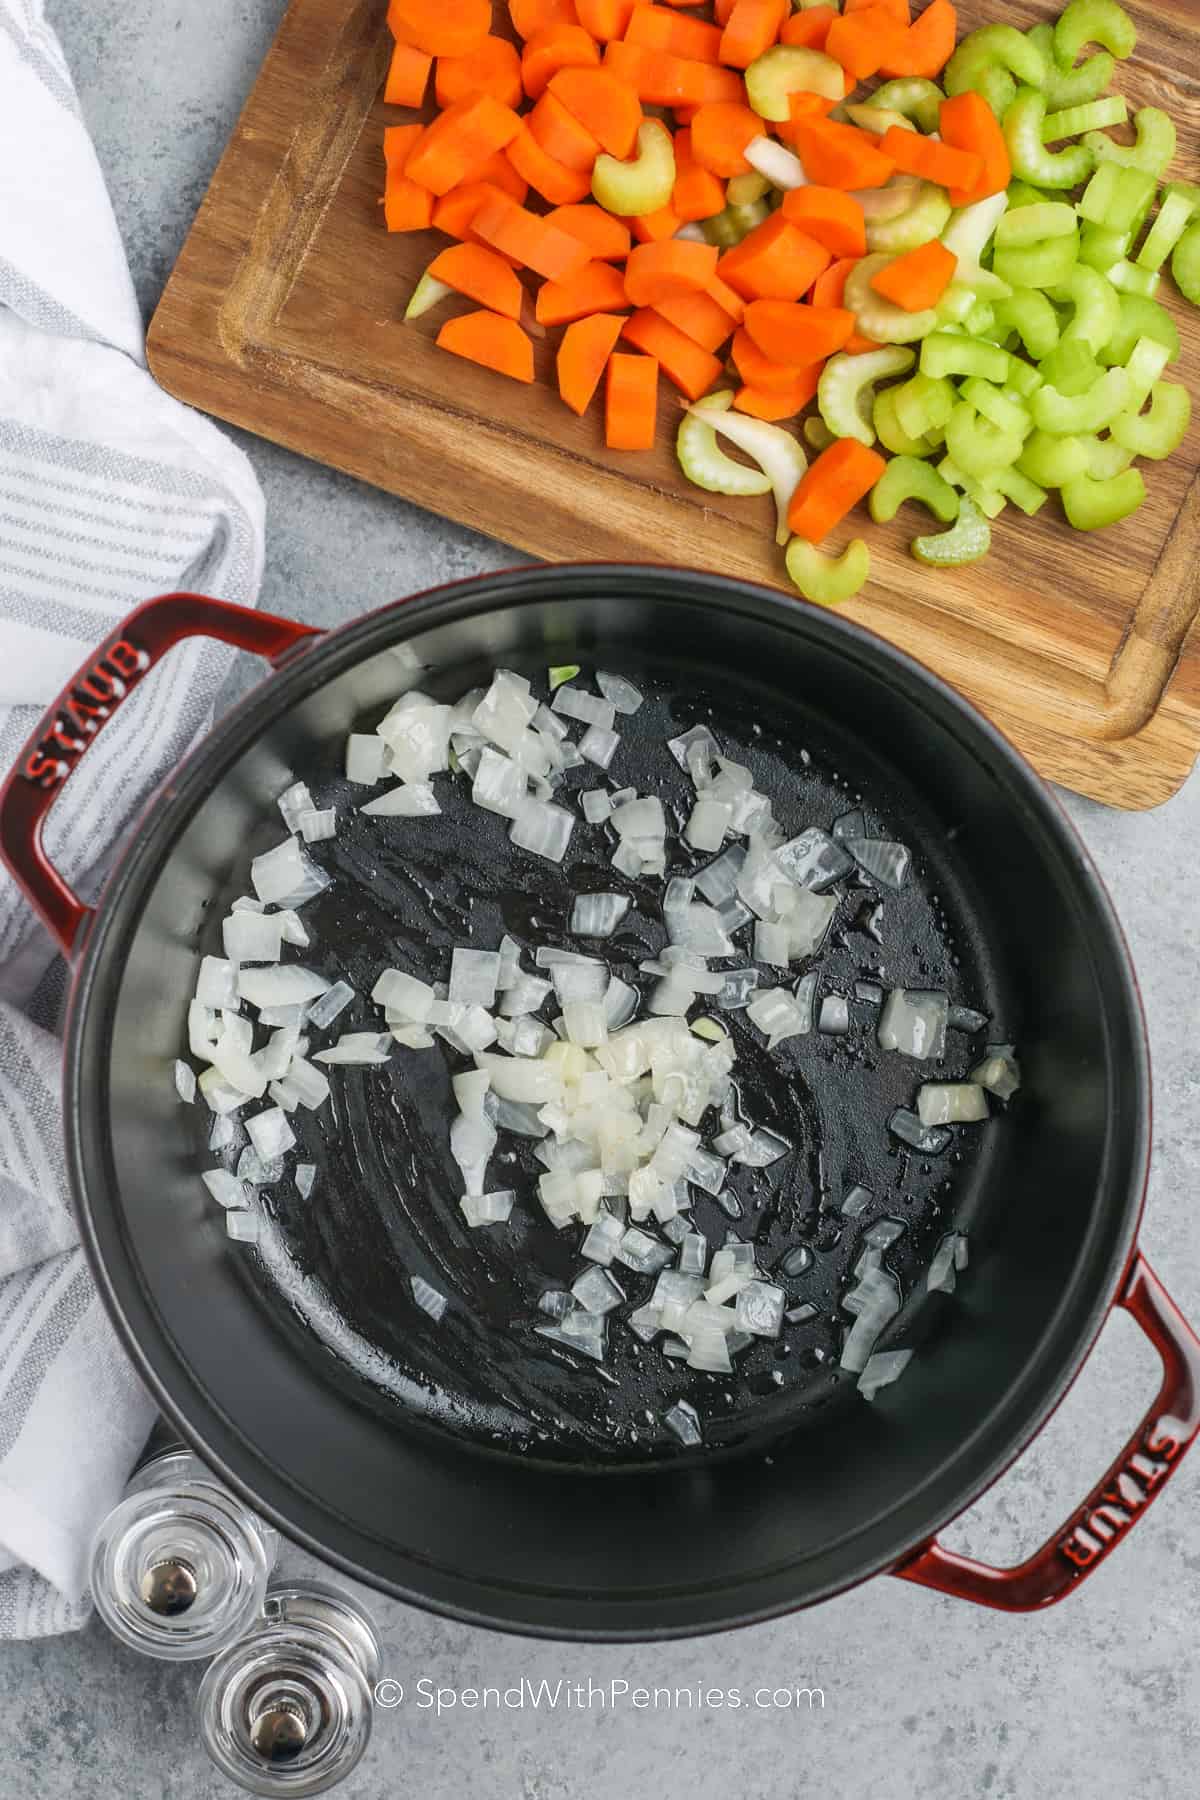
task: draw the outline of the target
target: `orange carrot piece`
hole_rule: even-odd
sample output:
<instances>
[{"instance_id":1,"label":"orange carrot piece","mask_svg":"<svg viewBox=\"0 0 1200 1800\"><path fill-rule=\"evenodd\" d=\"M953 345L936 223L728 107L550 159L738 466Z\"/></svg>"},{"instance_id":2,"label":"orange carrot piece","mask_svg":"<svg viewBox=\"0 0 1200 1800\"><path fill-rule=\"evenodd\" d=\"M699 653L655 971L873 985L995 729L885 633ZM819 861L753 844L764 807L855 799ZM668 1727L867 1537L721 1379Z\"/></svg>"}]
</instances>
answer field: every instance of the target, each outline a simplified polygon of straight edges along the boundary
<instances>
[{"instance_id":1,"label":"orange carrot piece","mask_svg":"<svg viewBox=\"0 0 1200 1800\"><path fill-rule=\"evenodd\" d=\"M749 172L750 166L744 155L745 146L765 131L764 121L746 105L735 102L716 102L699 107L690 127L689 149L694 161L702 168L723 179Z\"/></svg>"},{"instance_id":2,"label":"orange carrot piece","mask_svg":"<svg viewBox=\"0 0 1200 1800\"><path fill-rule=\"evenodd\" d=\"M386 104L416 107L422 106L433 59L431 55L398 40L394 46L383 95Z\"/></svg>"},{"instance_id":3,"label":"orange carrot piece","mask_svg":"<svg viewBox=\"0 0 1200 1800\"><path fill-rule=\"evenodd\" d=\"M901 26L888 9L882 6L874 6L836 19L829 29L824 47L825 53L841 64L856 84L877 72L898 39L904 38L907 25Z\"/></svg>"},{"instance_id":4,"label":"orange carrot piece","mask_svg":"<svg viewBox=\"0 0 1200 1800\"><path fill-rule=\"evenodd\" d=\"M486 93L507 107L518 109L524 97L520 59L515 48L508 40L488 35L474 51L462 57L443 57L438 59L435 88L437 103L443 108L474 93Z\"/></svg>"},{"instance_id":5,"label":"orange carrot piece","mask_svg":"<svg viewBox=\"0 0 1200 1800\"><path fill-rule=\"evenodd\" d=\"M466 55L476 48L489 33L491 24L491 0L389 0L388 22L396 39L435 57Z\"/></svg>"},{"instance_id":6,"label":"orange carrot piece","mask_svg":"<svg viewBox=\"0 0 1200 1800\"><path fill-rule=\"evenodd\" d=\"M843 353L850 355L859 355L874 351L881 347L878 341L871 339L856 331L852 333L850 337L842 347Z\"/></svg>"},{"instance_id":7,"label":"orange carrot piece","mask_svg":"<svg viewBox=\"0 0 1200 1800\"><path fill-rule=\"evenodd\" d=\"M815 396L822 362L810 368L803 368L794 372L794 378L786 388L763 389L745 385L735 393L733 404L735 410L768 421L776 421L793 417Z\"/></svg>"},{"instance_id":8,"label":"orange carrot piece","mask_svg":"<svg viewBox=\"0 0 1200 1800\"><path fill-rule=\"evenodd\" d=\"M724 344L735 330L735 321L708 292L678 295L660 302L654 310L705 350L715 352Z\"/></svg>"},{"instance_id":9,"label":"orange carrot piece","mask_svg":"<svg viewBox=\"0 0 1200 1800\"><path fill-rule=\"evenodd\" d=\"M731 354L739 375L747 387L768 392L791 392L795 387L798 377L812 367L818 374L824 365L823 358L809 365L777 363L763 353L744 328L739 328L734 336Z\"/></svg>"},{"instance_id":10,"label":"orange carrot piece","mask_svg":"<svg viewBox=\"0 0 1200 1800\"><path fill-rule=\"evenodd\" d=\"M624 42L647 49L665 51L681 57L715 64L720 60L721 30L716 26L690 16L679 16L660 5L648 4L635 7L624 35Z\"/></svg>"},{"instance_id":11,"label":"orange carrot piece","mask_svg":"<svg viewBox=\"0 0 1200 1800\"><path fill-rule=\"evenodd\" d=\"M524 291L511 266L496 253L484 246L462 241L443 250L430 263L426 273L492 312L514 319L519 319Z\"/></svg>"},{"instance_id":12,"label":"orange carrot piece","mask_svg":"<svg viewBox=\"0 0 1200 1800\"><path fill-rule=\"evenodd\" d=\"M605 43L622 38L629 26L633 12L644 0L576 0L579 22L595 41Z\"/></svg>"},{"instance_id":13,"label":"orange carrot piece","mask_svg":"<svg viewBox=\"0 0 1200 1800\"><path fill-rule=\"evenodd\" d=\"M714 0L713 8L715 21L723 28L731 15L736 0Z\"/></svg>"},{"instance_id":14,"label":"orange carrot piece","mask_svg":"<svg viewBox=\"0 0 1200 1800\"><path fill-rule=\"evenodd\" d=\"M638 244L658 243L675 237L683 222L669 205L653 213L629 218L627 222L634 238Z\"/></svg>"},{"instance_id":15,"label":"orange carrot piece","mask_svg":"<svg viewBox=\"0 0 1200 1800\"><path fill-rule=\"evenodd\" d=\"M635 307L653 307L663 299L687 292L704 292L716 272L718 253L716 246L684 240L668 239L656 242L639 243L631 250L626 263L625 282L630 301Z\"/></svg>"},{"instance_id":16,"label":"orange carrot piece","mask_svg":"<svg viewBox=\"0 0 1200 1800\"><path fill-rule=\"evenodd\" d=\"M847 189L882 187L896 168L893 158L879 147L879 140L870 133L823 117L793 122L791 135L810 181L818 185Z\"/></svg>"},{"instance_id":17,"label":"orange carrot piece","mask_svg":"<svg viewBox=\"0 0 1200 1800\"><path fill-rule=\"evenodd\" d=\"M980 182L983 172L982 158L972 152L964 151L926 137L922 133L893 126L884 134L881 145L884 154L892 159L896 167L945 187L972 188Z\"/></svg>"},{"instance_id":18,"label":"orange carrot piece","mask_svg":"<svg viewBox=\"0 0 1200 1800\"><path fill-rule=\"evenodd\" d=\"M814 307L841 308L847 279L858 258L849 257L837 260L817 279L811 291L810 300Z\"/></svg>"},{"instance_id":19,"label":"orange carrot piece","mask_svg":"<svg viewBox=\"0 0 1200 1800\"><path fill-rule=\"evenodd\" d=\"M599 66L599 52L594 41L580 25L556 25L537 33L526 44L521 54L521 75L525 92L532 101L539 98L553 75L563 68Z\"/></svg>"},{"instance_id":20,"label":"orange carrot piece","mask_svg":"<svg viewBox=\"0 0 1200 1800\"><path fill-rule=\"evenodd\" d=\"M546 220L579 239L587 248L590 256L597 260L623 261L631 248L631 234L627 225L595 204L569 204L557 208L546 216Z\"/></svg>"},{"instance_id":21,"label":"orange carrot piece","mask_svg":"<svg viewBox=\"0 0 1200 1800\"><path fill-rule=\"evenodd\" d=\"M643 104L669 106L673 108L699 106L712 102L744 100L744 84L738 72L692 59L678 57L666 52L646 50L634 44L610 42L605 50L604 67L632 86Z\"/></svg>"},{"instance_id":22,"label":"orange carrot piece","mask_svg":"<svg viewBox=\"0 0 1200 1800\"><path fill-rule=\"evenodd\" d=\"M423 134L423 128L419 123L385 128L383 144L386 168L386 180L384 200L385 222L389 233L424 229L431 223L433 204L430 192L409 178L406 173L406 166L411 152Z\"/></svg>"},{"instance_id":23,"label":"orange carrot piece","mask_svg":"<svg viewBox=\"0 0 1200 1800\"><path fill-rule=\"evenodd\" d=\"M657 361L661 370L679 391L691 400L699 399L721 376L722 366L717 357L705 350L676 326L654 310L646 308L635 312L624 324L622 335L624 339Z\"/></svg>"},{"instance_id":24,"label":"orange carrot piece","mask_svg":"<svg viewBox=\"0 0 1200 1800\"><path fill-rule=\"evenodd\" d=\"M525 42L552 26L577 24L578 19L574 0L508 0L508 12L514 31Z\"/></svg>"},{"instance_id":25,"label":"orange carrot piece","mask_svg":"<svg viewBox=\"0 0 1200 1800\"><path fill-rule=\"evenodd\" d=\"M674 142L676 178L670 207L680 219L689 222L709 218L722 211L726 202L724 185L716 176L696 163L691 147L691 128L681 128L675 133Z\"/></svg>"},{"instance_id":26,"label":"orange carrot piece","mask_svg":"<svg viewBox=\"0 0 1200 1800\"><path fill-rule=\"evenodd\" d=\"M721 35L720 59L723 64L743 70L775 43L789 10L788 0L737 0Z\"/></svg>"},{"instance_id":27,"label":"orange carrot piece","mask_svg":"<svg viewBox=\"0 0 1200 1800\"><path fill-rule=\"evenodd\" d=\"M813 543L821 542L876 483L886 468L886 459L854 438L841 438L827 448L809 468L794 492L789 509L788 524L793 533Z\"/></svg>"},{"instance_id":28,"label":"orange carrot piece","mask_svg":"<svg viewBox=\"0 0 1200 1800\"><path fill-rule=\"evenodd\" d=\"M590 172L569 167L549 153L539 142L528 120L522 120L521 130L507 148L506 154L514 170L550 205L574 204L584 200L590 189Z\"/></svg>"},{"instance_id":29,"label":"orange carrot piece","mask_svg":"<svg viewBox=\"0 0 1200 1800\"><path fill-rule=\"evenodd\" d=\"M441 327L436 340L437 346L521 382L532 383L534 376L532 341L514 320L486 311L477 311L448 321Z\"/></svg>"},{"instance_id":30,"label":"orange carrot piece","mask_svg":"<svg viewBox=\"0 0 1200 1800\"><path fill-rule=\"evenodd\" d=\"M843 13L848 16L861 12L881 7L891 15L896 22L905 27L909 25L911 16L909 0L844 0Z\"/></svg>"},{"instance_id":31,"label":"orange carrot piece","mask_svg":"<svg viewBox=\"0 0 1200 1800\"><path fill-rule=\"evenodd\" d=\"M426 127L408 159L405 174L440 197L465 180L477 178L480 166L496 151L505 148L519 130L522 123L514 111L485 94L473 94L451 104Z\"/></svg>"},{"instance_id":32,"label":"orange carrot piece","mask_svg":"<svg viewBox=\"0 0 1200 1800\"><path fill-rule=\"evenodd\" d=\"M838 103L824 96L808 93L794 93L789 96L789 120L775 122L774 130L783 142L793 148L798 148L797 131L800 124L816 121L823 121L828 114L832 112Z\"/></svg>"},{"instance_id":33,"label":"orange carrot piece","mask_svg":"<svg viewBox=\"0 0 1200 1800\"><path fill-rule=\"evenodd\" d=\"M755 228L736 246L725 254L720 263L720 277L749 300L766 299L796 301L805 294L832 260L830 252L794 225L780 212L776 212Z\"/></svg>"},{"instance_id":34,"label":"orange carrot piece","mask_svg":"<svg viewBox=\"0 0 1200 1800\"><path fill-rule=\"evenodd\" d=\"M786 192L780 211L793 223L838 258L858 258L866 253L865 217L862 205L853 195L843 190L814 185Z\"/></svg>"},{"instance_id":35,"label":"orange carrot piece","mask_svg":"<svg viewBox=\"0 0 1200 1800\"><path fill-rule=\"evenodd\" d=\"M471 222L472 232L489 246L502 251L548 280L567 280L580 271L590 259L586 246L573 236L532 213L505 196L486 199L477 210Z\"/></svg>"},{"instance_id":36,"label":"orange carrot piece","mask_svg":"<svg viewBox=\"0 0 1200 1800\"><path fill-rule=\"evenodd\" d=\"M642 121L642 108L634 90L607 68L572 68L560 71L549 82L547 90L597 140L604 151L622 160L630 158L635 150L637 133Z\"/></svg>"},{"instance_id":37,"label":"orange carrot piece","mask_svg":"<svg viewBox=\"0 0 1200 1800\"><path fill-rule=\"evenodd\" d=\"M539 323L548 326L570 324L594 314L627 312L629 307L621 271L609 263L593 261L567 282L544 282L537 294L535 316Z\"/></svg>"},{"instance_id":38,"label":"orange carrot piece","mask_svg":"<svg viewBox=\"0 0 1200 1800\"><path fill-rule=\"evenodd\" d=\"M622 315L598 314L569 324L557 351L556 366L560 397L571 410L582 417L590 404L625 322Z\"/></svg>"},{"instance_id":39,"label":"orange carrot piece","mask_svg":"<svg viewBox=\"0 0 1200 1800\"><path fill-rule=\"evenodd\" d=\"M528 116L529 129L547 154L568 168L590 174L601 147L597 139L561 101L552 87L548 87Z\"/></svg>"},{"instance_id":40,"label":"orange carrot piece","mask_svg":"<svg viewBox=\"0 0 1200 1800\"><path fill-rule=\"evenodd\" d=\"M905 311L916 312L935 307L953 277L957 264L956 256L935 239L899 256L871 277L870 284L875 290Z\"/></svg>"},{"instance_id":41,"label":"orange carrot piece","mask_svg":"<svg viewBox=\"0 0 1200 1800\"><path fill-rule=\"evenodd\" d=\"M825 358L842 348L854 329L854 314L846 309L826 308L772 300L758 300L747 306L744 319L745 329L758 348L773 362L795 365L806 365Z\"/></svg>"},{"instance_id":42,"label":"orange carrot piece","mask_svg":"<svg viewBox=\"0 0 1200 1800\"><path fill-rule=\"evenodd\" d=\"M708 285L706 292L736 323L740 323L744 316L746 301L718 275Z\"/></svg>"},{"instance_id":43,"label":"orange carrot piece","mask_svg":"<svg viewBox=\"0 0 1200 1800\"><path fill-rule=\"evenodd\" d=\"M980 157L983 166L981 178L974 188L951 187L947 194L953 206L961 207L1005 190L1011 178L1011 164L1006 142L998 120L986 100L977 92L969 90L942 103L939 112L940 134L944 143L954 148L973 153Z\"/></svg>"},{"instance_id":44,"label":"orange carrot piece","mask_svg":"<svg viewBox=\"0 0 1200 1800\"><path fill-rule=\"evenodd\" d=\"M835 8L828 6L817 6L795 13L786 20L780 32L780 43L796 47L810 47L823 51L830 26L839 15Z\"/></svg>"},{"instance_id":45,"label":"orange carrot piece","mask_svg":"<svg viewBox=\"0 0 1200 1800\"><path fill-rule=\"evenodd\" d=\"M937 77L954 51L957 33L957 12L949 0L931 0L931 4L906 31L890 42L887 56L879 72L889 78L916 76L932 79Z\"/></svg>"},{"instance_id":46,"label":"orange carrot piece","mask_svg":"<svg viewBox=\"0 0 1200 1800\"><path fill-rule=\"evenodd\" d=\"M518 175L504 152L499 152L484 167L487 174L480 179L460 185L435 202L431 222L434 227L452 237L467 240L471 238L474 214L484 200L496 197L508 197L520 204L526 199L528 183Z\"/></svg>"},{"instance_id":47,"label":"orange carrot piece","mask_svg":"<svg viewBox=\"0 0 1200 1800\"><path fill-rule=\"evenodd\" d=\"M606 404L606 446L614 450L648 450L654 446L656 425L658 364L653 358L613 351L607 365Z\"/></svg>"}]
</instances>

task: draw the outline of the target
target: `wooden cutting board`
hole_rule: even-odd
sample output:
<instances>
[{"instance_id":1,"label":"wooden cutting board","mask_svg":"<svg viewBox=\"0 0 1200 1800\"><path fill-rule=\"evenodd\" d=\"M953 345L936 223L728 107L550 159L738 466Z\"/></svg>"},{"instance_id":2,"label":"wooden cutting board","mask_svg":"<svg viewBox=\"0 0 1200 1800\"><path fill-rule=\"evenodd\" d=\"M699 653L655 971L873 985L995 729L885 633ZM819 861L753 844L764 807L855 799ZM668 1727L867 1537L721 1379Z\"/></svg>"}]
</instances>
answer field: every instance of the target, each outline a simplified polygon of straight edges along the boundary
<instances>
[{"instance_id":1,"label":"wooden cutting board","mask_svg":"<svg viewBox=\"0 0 1200 1800\"><path fill-rule=\"evenodd\" d=\"M772 503L709 497L680 478L672 451L678 404L664 381L656 449L635 455L605 452L599 404L581 421L560 404L553 386L554 333L537 347L538 383L525 388L435 349L433 340L445 307L411 327L399 322L417 276L444 240L431 233L388 236L381 219L382 128L409 116L379 100L389 53L385 0L293 0L156 313L148 340L151 366L163 386L186 402L547 559L657 559L788 586L773 540ZM891 527L867 526L874 579L846 610L953 682L1007 732L1046 776L1112 805L1143 809L1162 803L1183 783L1200 745L1200 404L1187 442L1168 463L1145 466L1150 498L1134 518L1101 534L1071 533L1053 501L1032 521L1008 509L995 527L987 561L956 573L927 570L907 553L917 514L908 507ZM1131 5L1140 32L1137 54L1119 73L1131 106L1161 104L1180 126L1174 176L1200 181L1200 6L1193 0ZM1182 301L1167 278L1161 294L1180 326L1185 355L1169 372L1200 398L1200 312ZM970 0L959 11L963 31L996 16L1025 26L1052 14L1041 6Z\"/></svg>"}]
</instances>

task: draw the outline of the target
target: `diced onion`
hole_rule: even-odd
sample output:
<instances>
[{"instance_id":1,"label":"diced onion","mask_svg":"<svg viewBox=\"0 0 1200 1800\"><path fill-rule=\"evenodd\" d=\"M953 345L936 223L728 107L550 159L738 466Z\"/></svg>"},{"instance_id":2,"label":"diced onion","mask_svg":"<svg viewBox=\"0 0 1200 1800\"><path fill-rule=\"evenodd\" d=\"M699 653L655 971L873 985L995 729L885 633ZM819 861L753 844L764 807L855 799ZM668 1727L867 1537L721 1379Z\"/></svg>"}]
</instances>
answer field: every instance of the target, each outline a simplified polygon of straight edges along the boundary
<instances>
[{"instance_id":1,"label":"diced onion","mask_svg":"<svg viewBox=\"0 0 1200 1800\"><path fill-rule=\"evenodd\" d=\"M762 136L751 139L743 150L744 159L775 187L785 192L809 185L802 161L795 153L771 138Z\"/></svg>"},{"instance_id":2,"label":"diced onion","mask_svg":"<svg viewBox=\"0 0 1200 1800\"><path fill-rule=\"evenodd\" d=\"M631 903L628 897L615 893L593 893L579 896L574 902L570 923L570 931L577 936L604 938L612 935L629 909Z\"/></svg>"}]
</instances>

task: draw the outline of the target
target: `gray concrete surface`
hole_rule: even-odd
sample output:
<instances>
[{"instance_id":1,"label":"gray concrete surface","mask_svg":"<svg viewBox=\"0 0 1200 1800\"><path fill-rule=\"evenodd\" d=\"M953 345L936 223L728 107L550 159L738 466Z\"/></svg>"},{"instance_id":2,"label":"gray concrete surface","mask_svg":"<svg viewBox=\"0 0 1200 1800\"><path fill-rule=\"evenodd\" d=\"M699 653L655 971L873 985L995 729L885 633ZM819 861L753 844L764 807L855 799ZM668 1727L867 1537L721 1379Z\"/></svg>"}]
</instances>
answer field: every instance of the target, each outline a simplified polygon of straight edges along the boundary
<instances>
[{"instance_id":1,"label":"gray concrete surface","mask_svg":"<svg viewBox=\"0 0 1200 1800\"><path fill-rule=\"evenodd\" d=\"M734 1688L821 1687L823 1708L662 1711L611 1708L438 1713L415 1702L379 1715L369 1757L342 1791L348 1800L391 1800L405 1792L436 1800L621 1800L650 1793L674 1800L781 1800L818 1791L829 1800L939 1800L1191 1796L1200 1749L1200 1550L1195 1529L1200 1454L1167 1490L1151 1516L1073 1601L1041 1617L992 1616L884 1578L808 1614L719 1638L663 1648L584 1649L500 1638L373 1599L390 1676L448 1687L549 1680ZM111 187L145 311L151 310L282 11L282 0L51 0ZM192 1800L233 1792L205 1764L190 1724L196 1672L138 1660L93 1627L76 1638L0 1648L0 1795L5 1800L85 1800L112 1794ZM1195 847L1200 840L1200 780L1151 816L1119 815L1071 798L1068 803L1117 898L1144 980L1157 1077L1155 1164L1144 1240L1182 1306L1200 1318L1200 1240L1196 1234L1200 1003ZM270 501L265 606L330 623L431 581L513 561L512 552L253 439L244 440ZM1124 1320L1115 1321L1042 1440L948 1536L953 1545L1000 1561L1017 1559L1057 1525L1108 1461L1154 1390L1155 1359Z\"/></svg>"}]
</instances>

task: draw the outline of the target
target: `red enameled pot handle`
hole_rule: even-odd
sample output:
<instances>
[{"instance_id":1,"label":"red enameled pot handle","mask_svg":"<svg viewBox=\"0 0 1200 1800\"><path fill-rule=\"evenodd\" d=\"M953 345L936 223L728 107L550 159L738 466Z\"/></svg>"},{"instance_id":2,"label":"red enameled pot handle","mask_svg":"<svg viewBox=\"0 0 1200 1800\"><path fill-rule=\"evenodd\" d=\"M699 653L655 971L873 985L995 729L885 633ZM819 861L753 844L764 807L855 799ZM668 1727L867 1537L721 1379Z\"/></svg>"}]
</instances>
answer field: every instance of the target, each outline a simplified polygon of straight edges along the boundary
<instances>
[{"instance_id":1,"label":"red enameled pot handle","mask_svg":"<svg viewBox=\"0 0 1200 1800\"><path fill-rule=\"evenodd\" d=\"M49 861L43 845L44 822L61 789L97 734L134 690L173 647L189 637L209 636L278 663L298 644L319 633L316 628L196 594L174 593L151 599L135 610L99 648L46 712L0 790L0 856L68 957L80 943L83 927L93 911L78 898Z\"/></svg>"},{"instance_id":2,"label":"red enameled pot handle","mask_svg":"<svg viewBox=\"0 0 1200 1800\"><path fill-rule=\"evenodd\" d=\"M1178 1466L1200 1431L1200 1342L1163 1287L1144 1256L1138 1250L1117 1303L1133 1317L1162 1358L1164 1379L1146 1416L1106 1475L1061 1529L1023 1564L1001 1569L958 1555L932 1539L892 1573L946 1594L1007 1611L1030 1611L1052 1605L1075 1591L1135 1525Z\"/></svg>"}]
</instances>

